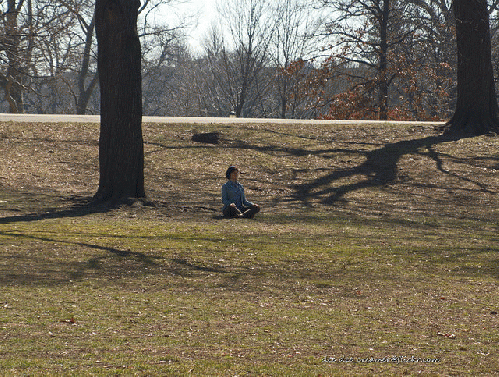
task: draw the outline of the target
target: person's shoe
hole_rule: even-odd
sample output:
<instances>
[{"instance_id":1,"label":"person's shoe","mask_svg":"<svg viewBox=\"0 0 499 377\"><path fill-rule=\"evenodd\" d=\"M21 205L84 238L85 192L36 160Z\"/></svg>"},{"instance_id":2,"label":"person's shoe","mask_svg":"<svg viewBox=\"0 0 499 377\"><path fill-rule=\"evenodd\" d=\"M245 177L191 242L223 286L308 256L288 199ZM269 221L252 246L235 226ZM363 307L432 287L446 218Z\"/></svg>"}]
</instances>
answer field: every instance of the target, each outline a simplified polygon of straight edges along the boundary
<instances>
[{"instance_id":1,"label":"person's shoe","mask_svg":"<svg viewBox=\"0 0 499 377\"><path fill-rule=\"evenodd\" d=\"M255 215L254 211L251 209L249 209L244 212L243 217L246 218L253 219Z\"/></svg>"}]
</instances>

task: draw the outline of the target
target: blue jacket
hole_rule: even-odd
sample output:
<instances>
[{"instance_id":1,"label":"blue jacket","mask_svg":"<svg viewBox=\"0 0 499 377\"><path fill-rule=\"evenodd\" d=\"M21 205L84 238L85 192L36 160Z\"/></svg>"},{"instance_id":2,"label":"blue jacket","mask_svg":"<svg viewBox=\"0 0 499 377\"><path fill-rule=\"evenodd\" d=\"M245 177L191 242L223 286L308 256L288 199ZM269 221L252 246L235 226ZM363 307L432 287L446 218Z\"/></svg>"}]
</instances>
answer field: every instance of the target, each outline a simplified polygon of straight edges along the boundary
<instances>
[{"instance_id":1,"label":"blue jacket","mask_svg":"<svg viewBox=\"0 0 499 377\"><path fill-rule=\"evenodd\" d=\"M230 205L230 204L235 203L238 209L242 211L246 207L250 207L254 204L250 202L245 198L244 190L243 186L239 182L234 183L234 182L230 180L222 186L222 201L224 205L224 209Z\"/></svg>"}]
</instances>

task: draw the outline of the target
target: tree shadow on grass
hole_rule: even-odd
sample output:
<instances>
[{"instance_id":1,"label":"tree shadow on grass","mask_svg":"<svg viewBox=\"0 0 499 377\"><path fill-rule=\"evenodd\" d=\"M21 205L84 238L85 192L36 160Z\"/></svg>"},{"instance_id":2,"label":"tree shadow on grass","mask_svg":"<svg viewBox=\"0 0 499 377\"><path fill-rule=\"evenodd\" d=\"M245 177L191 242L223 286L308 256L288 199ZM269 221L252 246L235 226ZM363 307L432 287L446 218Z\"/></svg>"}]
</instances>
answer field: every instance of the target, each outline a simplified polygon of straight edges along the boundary
<instances>
[{"instance_id":1,"label":"tree shadow on grass","mask_svg":"<svg viewBox=\"0 0 499 377\"><path fill-rule=\"evenodd\" d=\"M17 253L15 248L5 250L0 257L0 285L54 286L68 284L72 282L91 279L103 279L110 280L142 277L149 275L162 275L177 276L185 278L197 274L223 274L228 271L222 266L201 262L186 258L170 257L157 252L139 252L83 242L62 241L45 237L41 237L19 234L18 237L23 239L25 252ZM87 249L96 251L95 255L83 261L72 261L79 251L83 252ZM35 245L32 249L26 244L26 240L53 246L47 246L38 250ZM65 249L69 248L74 249L74 252L62 257L58 256L60 248ZM16 237L13 233L3 231L0 236Z\"/></svg>"},{"instance_id":2,"label":"tree shadow on grass","mask_svg":"<svg viewBox=\"0 0 499 377\"><path fill-rule=\"evenodd\" d=\"M438 170L446 175L450 173L443 169L441 158L434 148L435 145L446 142L456 141L457 139L441 136L430 136L419 139L406 140L393 143L389 143L380 148L374 150L363 152L365 161L357 166L335 170L330 174L318 178L310 182L299 184L293 186L294 190L293 199L307 203L311 200L315 199L319 200L324 204L330 205L342 199L346 194L363 189L383 186L395 182L397 178L398 164L402 157L407 154L422 153L418 151L423 148L428 149L424 154L435 162ZM344 184L336 187L332 187L335 182L346 178L350 178L360 176L366 177L363 180L353 183Z\"/></svg>"},{"instance_id":3,"label":"tree shadow on grass","mask_svg":"<svg viewBox=\"0 0 499 377\"><path fill-rule=\"evenodd\" d=\"M13 240L11 243L5 243L0 257L0 285L52 286L68 284L72 282L91 279L101 279L110 280L134 278L150 275L163 275L187 277L197 274L210 273L222 274L226 271L222 266L209 264L181 257L172 256L164 253L164 250L134 251L131 248L101 245L96 242L88 242L49 236L44 230L42 235L36 233L30 234L13 229L0 230L0 237ZM0 219L0 224L14 224L20 222L32 222L50 219L77 217L98 213L106 213L110 207L83 204L79 202L70 208L61 210L55 209L38 213L9 216ZM77 238L83 238L85 234L72 234ZM85 257L79 259L79 255L89 255Z\"/></svg>"},{"instance_id":4,"label":"tree shadow on grass","mask_svg":"<svg viewBox=\"0 0 499 377\"><path fill-rule=\"evenodd\" d=\"M183 258L169 257L160 252L149 251L140 252L125 248L100 245L95 242L76 241L56 238L46 235L28 234L8 228L0 232L0 237L20 240L12 245L5 244L0 257L0 285L52 286L92 278L116 279L158 274L165 274L183 276L190 276L197 273L225 273L224 268L216 265L212 266ZM93 202L91 197L64 198L24 192L15 194L17 203L24 203L20 211L31 209L33 213L23 213L0 217L0 225L9 225L55 219L83 217L94 214L103 214L120 207L123 203L113 205ZM89 252L93 255L82 261L78 256L80 252L84 254ZM29 197L32 203L25 203L24 196ZM20 250L17 245L22 245Z\"/></svg>"},{"instance_id":5,"label":"tree shadow on grass","mask_svg":"<svg viewBox=\"0 0 499 377\"><path fill-rule=\"evenodd\" d=\"M64 207L60 207L44 208L39 205L30 213L24 213L8 216L0 217L0 224L11 224L21 222L30 222L53 219L77 217L81 217L92 214L103 213L110 211L112 207L101 204L94 203L92 197L74 197L70 198L65 198L62 200L58 198L58 202L66 201L68 205ZM24 193L24 195L30 196L30 200L33 201L33 194L29 193ZM43 201L43 197L40 197L40 200L35 200L38 202ZM18 201L22 200L21 197Z\"/></svg>"},{"instance_id":6,"label":"tree shadow on grass","mask_svg":"<svg viewBox=\"0 0 499 377\"><path fill-rule=\"evenodd\" d=\"M0 256L0 284L52 285L63 284L89 277L100 277L115 278L142 273L150 269L153 271L162 257L130 250L124 250L114 247L104 246L92 243L63 240L52 238L48 236L39 236L22 233L16 233L8 230L0 231L0 235L13 239L19 238L23 253L18 253L16 245L5 248ZM73 261L80 251L93 250L97 255L90 258L86 261ZM68 249L74 249L73 253L66 254ZM99 250L106 253L99 255Z\"/></svg>"},{"instance_id":7,"label":"tree shadow on grass","mask_svg":"<svg viewBox=\"0 0 499 377\"><path fill-rule=\"evenodd\" d=\"M297 202L308 205L313 201L319 202L325 205L332 205L342 200L344 196L350 193L365 189L380 187L397 182L400 161L405 155L418 154L433 161L437 170L443 174L477 186L481 191L491 193L487 186L478 181L468 177L458 175L444 168L443 161L444 155L436 151L435 146L444 143L458 141L459 137L437 135L420 138L389 143L375 149L371 149L376 143L368 144L369 150L364 150L360 148L337 148L314 150L308 150L304 148L290 148L278 146L259 146L251 145L242 141L237 141L231 148L250 149L266 153L284 153L295 157L320 156L326 159L335 154L355 155L363 158L363 162L351 167L341 168L324 168L299 170L301 174L322 172L321 177L290 185L293 191L288 201ZM340 183L345 181L350 183Z\"/></svg>"},{"instance_id":8,"label":"tree shadow on grass","mask_svg":"<svg viewBox=\"0 0 499 377\"><path fill-rule=\"evenodd\" d=\"M19 253L9 250L9 246L5 244L0 260L0 284L54 285L80 279L92 271L91 275L100 275L110 277L116 277L154 267L158 258L149 254L84 242L75 242L53 239L48 236L35 236L10 230L0 231L0 235L9 238L18 238L23 246L23 253ZM117 207L107 204L93 202L92 197L52 198L48 198L40 194L37 205L32 208L34 212L0 217L0 225L7 225L55 219L82 217L93 214L104 214ZM91 258L86 262L62 261L50 254L51 249L44 246L48 244L63 248L87 249L106 252L105 254ZM115 271L104 271L105 259L113 259L118 262L125 262L130 265L128 272L118 263L114 263ZM50 203L57 202L58 206L50 208L44 207L47 203L41 203L45 198ZM16 250L15 245L11 245L12 250ZM30 201L34 201L32 193ZM22 201L22 194L21 197L18 202Z\"/></svg>"},{"instance_id":9,"label":"tree shadow on grass","mask_svg":"<svg viewBox=\"0 0 499 377\"><path fill-rule=\"evenodd\" d=\"M46 236L19 234L9 231L1 231L0 236L19 238L24 251L18 254L16 247L8 248L0 254L0 286L59 286L87 280L103 281L107 282L116 281L132 282L147 276L160 277L174 286L204 283L208 287L217 287L235 291L259 290L259 284L263 281L283 289L299 281L325 288L335 285L346 286L348 282L359 281L369 275L371 281L383 282L398 278L385 263L379 264L379 269L373 270L370 262L360 265L355 256L353 261L343 258L340 263L329 264L307 258L300 261L295 259L249 264L243 255L241 261L225 264L218 259L173 254L162 250L140 252L95 244L88 242L60 240ZM430 249L416 251L430 261L435 274L469 277L480 277L487 275L499 280L498 258L488 256L497 254L497 248L477 247L464 250L450 250L443 256L440 250L435 251ZM481 259L479 263L462 263L466 266L451 271L447 269L450 262L459 265L471 256ZM77 256L81 253L88 255L90 249L92 254L82 260ZM374 259L373 263L380 263Z\"/></svg>"}]
</instances>

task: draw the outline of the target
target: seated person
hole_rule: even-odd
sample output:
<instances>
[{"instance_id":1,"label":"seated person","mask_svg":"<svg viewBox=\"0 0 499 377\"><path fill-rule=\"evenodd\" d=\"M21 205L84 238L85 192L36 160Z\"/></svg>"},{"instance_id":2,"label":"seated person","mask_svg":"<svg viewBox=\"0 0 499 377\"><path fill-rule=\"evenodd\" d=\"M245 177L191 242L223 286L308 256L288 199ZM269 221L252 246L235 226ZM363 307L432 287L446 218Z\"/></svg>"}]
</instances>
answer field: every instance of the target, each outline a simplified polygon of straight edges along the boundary
<instances>
[{"instance_id":1,"label":"seated person","mask_svg":"<svg viewBox=\"0 0 499 377\"><path fill-rule=\"evenodd\" d=\"M224 205L223 210L224 217L238 217L253 218L255 214L260 211L260 207L256 204L250 202L246 200L243 186L238 182L239 172L238 168L234 166L230 166L226 172L226 177L229 181L222 186L222 201Z\"/></svg>"}]
</instances>

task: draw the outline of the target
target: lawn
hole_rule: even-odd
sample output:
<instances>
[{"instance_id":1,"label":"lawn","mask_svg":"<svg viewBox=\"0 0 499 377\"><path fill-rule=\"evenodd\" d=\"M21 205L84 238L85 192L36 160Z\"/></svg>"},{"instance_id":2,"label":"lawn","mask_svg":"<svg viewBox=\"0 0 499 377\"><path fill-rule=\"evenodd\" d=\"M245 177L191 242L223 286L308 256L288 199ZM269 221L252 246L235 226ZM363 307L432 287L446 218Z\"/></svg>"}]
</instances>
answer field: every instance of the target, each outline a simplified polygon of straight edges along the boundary
<instances>
[{"instance_id":1,"label":"lawn","mask_svg":"<svg viewBox=\"0 0 499 377\"><path fill-rule=\"evenodd\" d=\"M499 174L499 138L488 136L457 140L441 138L430 124L301 125L241 124L233 125L145 124L146 189L152 203L113 207L86 205L98 185L98 124L36 124L0 122L0 376L342 376L346 375L375 376L429 375L440 376L499 375ZM247 197L263 208L254 220L221 218L220 190L227 166L238 164ZM221 142L215 145L192 142L193 133L220 132Z\"/></svg>"}]
</instances>

